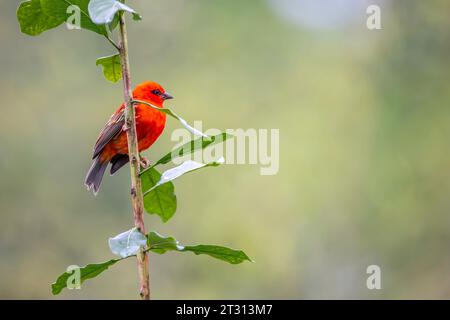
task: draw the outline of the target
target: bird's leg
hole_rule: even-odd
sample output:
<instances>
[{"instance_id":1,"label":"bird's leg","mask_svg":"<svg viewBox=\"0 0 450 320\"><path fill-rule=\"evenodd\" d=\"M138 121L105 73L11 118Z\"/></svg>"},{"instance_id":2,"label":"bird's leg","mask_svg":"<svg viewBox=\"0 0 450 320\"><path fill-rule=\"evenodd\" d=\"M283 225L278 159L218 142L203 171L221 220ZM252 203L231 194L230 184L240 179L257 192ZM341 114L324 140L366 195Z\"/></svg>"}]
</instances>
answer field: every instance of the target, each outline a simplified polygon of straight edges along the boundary
<instances>
[{"instance_id":1,"label":"bird's leg","mask_svg":"<svg viewBox=\"0 0 450 320\"><path fill-rule=\"evenodd\" d=\"M140 162L141 168L145 169L145 168L149 167L151 163L150 162L145 156L140 155Z\"/></svg>"}]
</instances>

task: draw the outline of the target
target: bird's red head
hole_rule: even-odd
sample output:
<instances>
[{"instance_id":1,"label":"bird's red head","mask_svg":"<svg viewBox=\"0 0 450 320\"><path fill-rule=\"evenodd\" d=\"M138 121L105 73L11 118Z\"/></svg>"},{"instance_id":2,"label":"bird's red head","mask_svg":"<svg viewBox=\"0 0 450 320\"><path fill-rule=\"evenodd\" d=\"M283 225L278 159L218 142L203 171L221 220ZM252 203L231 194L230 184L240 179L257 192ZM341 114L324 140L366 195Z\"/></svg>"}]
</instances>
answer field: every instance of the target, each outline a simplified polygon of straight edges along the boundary
<instances>
[{"instance_id":1,"label":"bird's red head","mask_svg":"<svg viewBox=\"0 0 450 320\"><path fill-rule=\"evenodd\" d=\"M170 99L174 97L167 93L161 85L155 82L148 81L142 83L137 86L133 92L133 98L137 100L145 100L159 107L162 107L164 101Z\"/></svg>"}]
</instances>

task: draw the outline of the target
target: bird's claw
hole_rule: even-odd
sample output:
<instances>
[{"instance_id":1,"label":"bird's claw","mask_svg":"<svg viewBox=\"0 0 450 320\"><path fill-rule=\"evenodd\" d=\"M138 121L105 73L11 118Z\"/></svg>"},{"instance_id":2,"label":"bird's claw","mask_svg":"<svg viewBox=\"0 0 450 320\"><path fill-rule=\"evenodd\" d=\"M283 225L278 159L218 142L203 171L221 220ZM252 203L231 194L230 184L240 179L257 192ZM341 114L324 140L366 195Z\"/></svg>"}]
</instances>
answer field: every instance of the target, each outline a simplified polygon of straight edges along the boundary
<instances>
[{"instance_id":1,"label":"bird's claw","mask_svg":"<svg viewBox=\"0 0 450 320\"><path fill-rule=\"evenodd\" d=\"M145 169L146 168L150 166L150 161L145 157L141 156L140 159L140 163L141 167Z\"/></svg>"}]
</instances>

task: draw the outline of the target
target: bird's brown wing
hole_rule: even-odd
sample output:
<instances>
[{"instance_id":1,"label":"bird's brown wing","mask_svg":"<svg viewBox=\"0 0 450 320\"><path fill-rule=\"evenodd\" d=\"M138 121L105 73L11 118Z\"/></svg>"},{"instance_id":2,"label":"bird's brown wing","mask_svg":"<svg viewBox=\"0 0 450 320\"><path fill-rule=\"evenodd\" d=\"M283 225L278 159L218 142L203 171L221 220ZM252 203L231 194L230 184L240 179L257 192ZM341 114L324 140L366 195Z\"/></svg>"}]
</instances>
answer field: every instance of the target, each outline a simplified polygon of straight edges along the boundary
<instances>
[{"instance_id":1,"label":"bird's brown wing","mask_svg":"<svg viewBox=\"0 0 450 320\"><path fill-rule=\"evenodd\" d=\"M105 146L114 138L121 133L125 121L124 108L120 112L113 114L104 127L100 133L98 138L95 144L93 154L93 159L97 157L102 151Z\"/></svg>"}]
</instances>

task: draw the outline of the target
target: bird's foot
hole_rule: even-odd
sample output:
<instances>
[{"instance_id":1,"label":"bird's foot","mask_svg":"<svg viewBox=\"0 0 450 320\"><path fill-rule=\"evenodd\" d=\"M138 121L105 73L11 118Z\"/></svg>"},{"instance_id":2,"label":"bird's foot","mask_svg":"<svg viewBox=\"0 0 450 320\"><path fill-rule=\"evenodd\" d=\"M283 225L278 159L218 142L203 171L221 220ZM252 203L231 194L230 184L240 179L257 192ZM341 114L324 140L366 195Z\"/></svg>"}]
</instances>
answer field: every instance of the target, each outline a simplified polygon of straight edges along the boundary
<instances>
[{"instance_id":1,"label":"bird's foot","mask_svg":"<svg viewBox=\"0 0 450 320\"><path fill-rule=\"evenodd\" d=\"M146 168L150 166L151 164L150 162L146 157L142 156L140 158L140 164L141 168L145 169Z\"/></svg>"}]
</instances>

